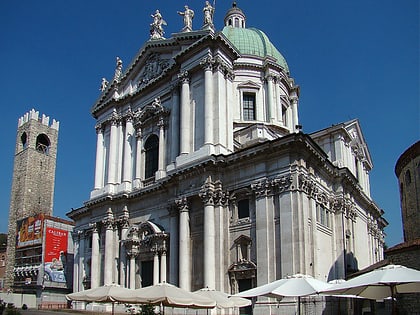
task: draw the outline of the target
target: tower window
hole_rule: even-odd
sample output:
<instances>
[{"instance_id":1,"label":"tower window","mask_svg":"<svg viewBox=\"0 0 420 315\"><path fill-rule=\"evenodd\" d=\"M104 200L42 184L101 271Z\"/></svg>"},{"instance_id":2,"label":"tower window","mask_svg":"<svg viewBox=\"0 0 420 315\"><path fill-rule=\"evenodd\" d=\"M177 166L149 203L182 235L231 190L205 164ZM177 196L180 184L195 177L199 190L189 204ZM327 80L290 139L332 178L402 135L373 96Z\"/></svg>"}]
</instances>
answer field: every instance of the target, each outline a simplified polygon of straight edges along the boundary
<instances>
[{"instance_id":1,"label":"tower window","mask_svg":"<svg viewBox=\"0 0 420 315\"><path fill-rule=\"evenodd\" d=\"M22 148L25 149L27 148L27 135L25 131L21 136L21 138Z\"/></svg>"},{"instance_id":2,"label":"tower window","mask_svg":"<svg viewBox=\"0 0 420 315\"><path fill-rule=\"evenodd\" d=\"M151 135L147 140L144 147L145 151L145 178L148 178L153 177L158 169L159 140L157 136L155 135Z\"/></svg>"},{"instance_id":3,"label":"tower window","mask_svg":"<svg viewBox=\"0 0 420 315\"><path fill-rule=\"evenodd\" d=\"M50 141L46 134L41 134L37 136L36 143L36 150L41 153L48 155L50 146Z\"/></svg>"},{"instance_id":4,"label":"tower window","mask_svg":"<svg viewBox=\"0 0 420 315\"><path fill-rule=\"evenodd\" d=\"M247 121L254 120L255 120L255 99L256 101L255 94L253 93L244 93L243 96L243 120Z\"/></svg>"},{"instance_id":5,"label":"tower window","mask_svg":"<svg viewBox=\"0 0 420 315\"><path fill-rule=\"evenodd\" d=\"M409 170L407 170L405 174L405 182L407 186L411 183L411 174Z\"/></svg>"}]
</instances>

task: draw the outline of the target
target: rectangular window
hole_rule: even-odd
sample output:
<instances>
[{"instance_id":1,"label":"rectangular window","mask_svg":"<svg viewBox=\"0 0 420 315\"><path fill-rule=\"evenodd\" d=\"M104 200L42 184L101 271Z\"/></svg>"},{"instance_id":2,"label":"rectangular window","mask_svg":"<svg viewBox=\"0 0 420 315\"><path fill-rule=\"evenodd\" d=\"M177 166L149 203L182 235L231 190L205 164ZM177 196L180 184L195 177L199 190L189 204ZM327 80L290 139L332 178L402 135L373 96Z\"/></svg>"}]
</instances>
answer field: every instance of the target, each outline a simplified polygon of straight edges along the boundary
<instances>
[{"instance_id":1,"label":"rectangular window","mask_svg":"<svg viewBox=\"0 0 420 315\"><path fill-rule=\"evenodd\" d=\"M242 219L250 217L249 216L249 201L248 199L245 199L238 201L237 208L238 206L238 219Z\"/></svg>"},{"instance_id":2,"label":"rectangular window","mask_svg":"<svg viewBox=\"0 0 420 315\"><path fill-rule=\"evenodd\" d=\"M325 226L330 227L330 214L328 210L321 205L317 204L316 218L319 223Z\"/></svg>"},{"instance_id":3,"label":"rectangular window","mask_svg":"<svg viewBox=\"0 0 420 315\"><path fill-rule=\"evenodd\" d=\"M254 93L243 93L243 120L247 121L254 120L255 120L255 104L256 98Z\"/></svg>"}]
</instances>

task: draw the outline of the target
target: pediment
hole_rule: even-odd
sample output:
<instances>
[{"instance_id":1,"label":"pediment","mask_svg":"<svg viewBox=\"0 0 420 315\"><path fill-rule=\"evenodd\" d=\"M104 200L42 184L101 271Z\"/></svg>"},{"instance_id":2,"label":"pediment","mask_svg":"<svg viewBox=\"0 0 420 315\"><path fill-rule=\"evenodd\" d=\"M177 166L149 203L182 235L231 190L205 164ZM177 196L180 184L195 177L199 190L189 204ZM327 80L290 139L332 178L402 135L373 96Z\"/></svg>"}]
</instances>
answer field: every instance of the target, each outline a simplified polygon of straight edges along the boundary
<instances>
[{"instance_id":1,"label":"pediment","mask_svg":"<svg viewBox=\"0 0 420 315\"><path fill-rule=\"evenodd\" d=\"M244 82L238 85L238 89L242 89L246 88L251 89L260 89L261 87L260 85L256 83L249 80L249 81Z\"/></svg>"},{"instance_id":2,"label":"pediment","mask_svg":"<svg viewBox=\"0 0 420 315\"><path fill-rule=\"evenodd\" d=\"M350 137L350 145L354 151L361 159L362 160L366 160L372 167L372 162L369 150L366 142L363 135L359 121L356 119L351 121L344 123L346 131Z\"/></svg>"},{"instance_id":3,"label":"pediment","mask_svg":"<svg viewBox=\"0 0 420 315\"><path fill-rule=\"evenodd\" d=\"M147 58L144 63L138 76L134 80L134 84L137 88L141 88L145 86L152 81L163 74L170 64L170 60L167 56L163 56L158 53L151 53Z\"/></svg>"}]
</instances>

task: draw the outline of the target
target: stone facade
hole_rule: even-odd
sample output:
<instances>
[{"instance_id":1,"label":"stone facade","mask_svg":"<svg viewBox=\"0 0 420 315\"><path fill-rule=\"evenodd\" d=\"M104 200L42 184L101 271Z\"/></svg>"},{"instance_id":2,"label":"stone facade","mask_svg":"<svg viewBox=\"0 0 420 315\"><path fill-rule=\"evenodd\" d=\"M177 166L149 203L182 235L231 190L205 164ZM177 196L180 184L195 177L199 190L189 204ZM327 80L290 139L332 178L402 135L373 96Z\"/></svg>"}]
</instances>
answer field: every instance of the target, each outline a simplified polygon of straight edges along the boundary
<instances>
[{"instance_id":1,"label":"stone facade","mask_svg":"<svg viewBox=\"0 0 420 315\"><path fill-rule=\"evenodd\" d=\"M13 285L14 266L16 239L16 221L38 214L52 215L57 148L59 123L53 119L51 123L49 117L44 115L40 116L38 111L32 110L19 119L18 126L16 143L10 205L7 247L6 281L4 285L8 288Z\"/></svg>"},{"instance_id":2,"label":"stone facade","mask_svg":"<svg viewBox=\"0 0 420 315\"><path fill-rule=\"evenodd\" d=\"M66 214L77 223L73 234L75 253L73 286L75 291L106 284L117 283L124 287L136 288L166 281L188 290L195 290L205 287L234 293L296 273L305 273L323 280L345 278L347 274L383 259L384 229L387 223L382 216L383 212L370 197L369 173L373 165L358 120L353 120L310 134L302 133L298 115L299 89L291 76L286 61L261 30L247 29L243 12L235 6L226 15L224 29L217 33L212 27L176 33L166 40L154 32L125 71L121 71L122 60L117 59L116 75L110 83L103 86L102 93L91 111L97 122L97 139L94 187L85 205ZM268 314L270 306L258 305L253 313ZM315 308L317 313L322 313L324 300L320 298ZM284 309L293 312L295 307L293 301Z\"/></svg>"}]
</instances>

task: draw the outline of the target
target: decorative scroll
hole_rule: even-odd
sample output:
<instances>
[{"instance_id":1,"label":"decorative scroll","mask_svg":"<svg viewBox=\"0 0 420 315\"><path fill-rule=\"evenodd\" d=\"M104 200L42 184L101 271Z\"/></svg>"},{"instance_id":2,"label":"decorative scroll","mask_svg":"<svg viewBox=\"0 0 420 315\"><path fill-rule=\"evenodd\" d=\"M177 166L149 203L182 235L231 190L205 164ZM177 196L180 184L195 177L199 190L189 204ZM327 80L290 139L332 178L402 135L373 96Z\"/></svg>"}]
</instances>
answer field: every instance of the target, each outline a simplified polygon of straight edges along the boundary
<instances>
[{"instance_id":1,"label":"decorative scroll","mask_svg":"<svg viewBox=\"0 0 420 315\"><path fill-rule=\"evenodd\" d=\"M309 198L313 198L314 199L319 203L328 208L329 208L329 200L328 195L319 188L317 183L308 176L307 176L303 174L299 174L298 179L298 185L299 189L303 191L307 194Z\"/></svg>"},{"instance_id":2,"label":"decorative scroll","mask_svg":"<svg viewBox=\"0 0 420 315\"><path fill-rule=\"evenodd\" d=\"M281 193L289 189L292 183L292 178L289 174L288 176L278 176L273 178L265 179L260 180L251 184L251 188L254 192L257 197L267 196L267 195L276 193Z\"/></svg>"}]
</instances>

